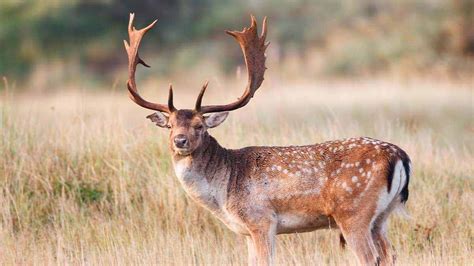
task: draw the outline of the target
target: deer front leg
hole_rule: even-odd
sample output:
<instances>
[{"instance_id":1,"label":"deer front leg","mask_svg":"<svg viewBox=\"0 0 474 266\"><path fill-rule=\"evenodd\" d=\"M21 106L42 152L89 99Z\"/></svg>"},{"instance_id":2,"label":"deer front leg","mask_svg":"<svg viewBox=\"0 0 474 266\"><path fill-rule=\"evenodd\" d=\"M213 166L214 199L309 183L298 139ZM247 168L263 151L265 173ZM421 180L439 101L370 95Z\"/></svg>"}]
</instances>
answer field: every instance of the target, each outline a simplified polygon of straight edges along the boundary
<instances>
[{"instance_id":1,"label":"deer front leg","mask_svg":"<svg viewBox=\"0 0 474 266\"><path fill-rule=\"evenodd\" d=\"M254 251L253 251L256 255L256 259L257 265L262 266L272 265L273 263L276 232L276 224L269 224L259 228L251 229L250 233L253 244ZM249 252L249 265L254 265L255 262L251 260L251 255L250 257L251 252Z\"/></svg>"},{"instance_id":2,"label":"deer front leg","mask_svg":"<svg viewBox=\"0 0 474 266\"><path fill-rule=\"evenodd\" d=\"M246 236L247 247L248 251L248 265L254 266L257 265L257 256L255 248L252 237L250 236Z\"/></svg>"}]
</instances>

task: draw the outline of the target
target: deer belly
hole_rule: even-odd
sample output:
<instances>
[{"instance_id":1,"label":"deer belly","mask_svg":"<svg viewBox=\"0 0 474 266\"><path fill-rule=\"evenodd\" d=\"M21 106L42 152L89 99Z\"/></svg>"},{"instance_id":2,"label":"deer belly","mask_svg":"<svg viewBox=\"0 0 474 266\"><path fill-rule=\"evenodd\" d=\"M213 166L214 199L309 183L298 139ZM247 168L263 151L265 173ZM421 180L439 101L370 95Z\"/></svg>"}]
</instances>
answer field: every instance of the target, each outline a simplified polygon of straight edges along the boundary
<instances>
[{"instance_id":1,"label":"deer belly","mask_svg":"<svg viewBox=\"0 0 474 266\"><path fill-rule=\"evenodd\" d=\"M283 213L278 215L277 233L280 234L288 233L305 232L311 231L323 228L328 228L332 225L331 220L328 216L320 215L316 215L316 216L304 214L287 213Z\"/></svg>"}]
</instances>

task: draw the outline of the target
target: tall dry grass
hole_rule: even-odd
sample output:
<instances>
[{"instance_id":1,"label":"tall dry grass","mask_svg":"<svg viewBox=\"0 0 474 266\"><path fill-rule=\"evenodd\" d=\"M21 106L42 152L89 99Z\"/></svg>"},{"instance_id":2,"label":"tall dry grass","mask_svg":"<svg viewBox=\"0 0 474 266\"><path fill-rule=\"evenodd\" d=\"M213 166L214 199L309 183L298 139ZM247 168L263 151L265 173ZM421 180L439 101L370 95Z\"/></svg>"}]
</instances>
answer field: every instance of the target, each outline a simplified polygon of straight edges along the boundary
<instances>
[{"instance_id":1,"label":"tall dry grass","mask_svg":"<svg viewBox=\"0 0 474 266\"><path fill-rule=\"evenodd\" d=\"M143 117L149 113L129 102L124 90L102 93L74 90L50 95L26 95L10 94L1 98L0 135L0 264L87 264L98 265L121 264L246 264L245 241L228 230L218 221L188 198L174 176L167 147L167 132L154 126ZM373 81L328 82L316 85L300 84L282 85L266 83L248 107L232 114L225 124L211 132L225 146L305 144L352 136L369 136L396 143L410 154L413 161L413 173L407 207L412 218L392 217L389 236L398 253L398 263L406 265L472 265L474 238L474 188L473 91L472 84L458 84L427 82ZM353 265L356 258L348 251L340 250L336 230L323 230L310 233L278 236L277 264L300 264ZM226 87L215 83L206 99L214 102L233 99L239 91L223 95ZM187 93L177 90L178 106L191 105L195 92Z\"/></svg>"}]
</instances>

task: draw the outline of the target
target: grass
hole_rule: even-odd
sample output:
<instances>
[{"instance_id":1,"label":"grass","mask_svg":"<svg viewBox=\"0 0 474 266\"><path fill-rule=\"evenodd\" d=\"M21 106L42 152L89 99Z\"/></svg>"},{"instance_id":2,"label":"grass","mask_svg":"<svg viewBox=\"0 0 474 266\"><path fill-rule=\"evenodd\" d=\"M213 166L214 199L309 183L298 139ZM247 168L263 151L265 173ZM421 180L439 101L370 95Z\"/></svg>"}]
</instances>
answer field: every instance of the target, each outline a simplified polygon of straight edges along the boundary
<instances>
[{"instance_id":1,"label":"grass","mask_svg":"<svg viewBox=\"0 0 474 266\"><path fill-rule=\"evenodd\" d=\"M76 89L49 95L24 94L3 96L0 106L0 264L121 264L217 264L246 264L246 248L244 239L236 235L187 197L174 176L167 145L167 132L154 126L143 117L150 113L131 103L123 90L107 92L87 92ZM406 265L472 265L474 238L474 157L473 84L423 81L411 82L381 80L287 84L283 85L268 79L249 106L233 113L224 124L211 132L224 146L237 148L248 145L282 145L315 143L331 139L364 135L386 140L399 145L411 155L414 169L407 208L412 218L392 217L389 235L398 253L398 263ZM277 264L302 264L353 265L356 259L350 252L339 249L338 234L335 230L323 230L310 233L278 236ZM210 93L205 100L214 102L230 100L239 94L237 87L226 95L216 93L224 90L223 85L211 85ZM177 106L191 106L197 90L189 93L177 90Z\"/></svg>"}]
</instances>

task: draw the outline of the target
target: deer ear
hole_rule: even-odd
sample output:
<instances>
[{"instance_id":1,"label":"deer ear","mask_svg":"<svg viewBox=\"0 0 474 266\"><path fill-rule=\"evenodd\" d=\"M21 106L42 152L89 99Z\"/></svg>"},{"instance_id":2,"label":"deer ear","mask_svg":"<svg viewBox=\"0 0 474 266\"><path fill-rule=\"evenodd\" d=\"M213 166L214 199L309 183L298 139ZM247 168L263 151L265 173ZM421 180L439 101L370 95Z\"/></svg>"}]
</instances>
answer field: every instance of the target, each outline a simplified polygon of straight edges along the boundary
<instances>
[{"instance_id":1,"label":"deer ear","mask_svg":"<svg viewBox=\"0 0 474 266\"><path fill-rule=\"evenodd\" d=\"M150 119L153 122L158 126L161 127L168 127L168 120L169 118L167 116L160 112L155 112L155 113L148 115L146 118Z\"/></svg>"},{"instance_id":2,"label":"deer ear","mask_svg":"<svg viewBox=\"0 0 474 266\"><path fill-rule=\"evenodd\" d=\"M229 113L230 112L217 112L219 113L214 113L208 116L204 117L205 121L206 124L208 128L212 128L216 127L222 123L227 117Z\"/></svg>"}]
</instances>

